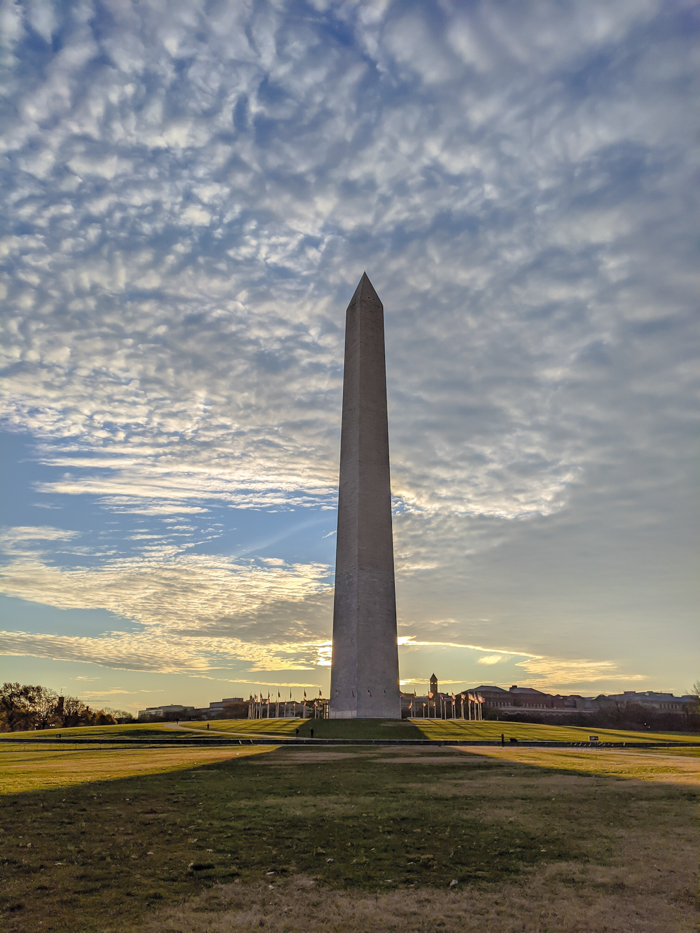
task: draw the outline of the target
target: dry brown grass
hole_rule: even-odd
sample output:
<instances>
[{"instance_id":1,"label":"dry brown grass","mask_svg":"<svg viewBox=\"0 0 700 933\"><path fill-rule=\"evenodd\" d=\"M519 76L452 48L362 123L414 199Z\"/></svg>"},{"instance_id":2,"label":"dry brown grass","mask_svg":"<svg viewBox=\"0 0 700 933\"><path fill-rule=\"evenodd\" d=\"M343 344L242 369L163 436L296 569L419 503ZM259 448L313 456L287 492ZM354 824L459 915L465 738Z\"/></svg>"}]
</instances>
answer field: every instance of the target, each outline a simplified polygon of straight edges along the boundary
<instances>
[{"instance_id":1,"label":"dry brown grass","mask_svg":"<svg viewBox=\"0 0 700 933\"><path fill-rule=\"evenodd\" d=\"M301 764L306 763L315 764L319 762L329 762L352 758L356 758L356 753L351 751L346 752L326 750L322 748L316 748L307 750L285 749L285 755L283 759L272 757L268 760L267 764L271 767L287 766L287 763Z\"/></svg>"},{"instance_id":2,"label":"dry brown grass","mask_svg":"<svg viewBox=\"0 0 700 933\"><path fill-rule=\"evenodd\" d=\"M299 876L279 883L233 884L217 887L182 907L161 912L139 928L139 933L242 933L263 929L269 933L473 933L690 933L698 930L698 915L694 905L694 873L685 860L690 853L679 848L662 864L648 864L644 855L627 852L625 863L612 868L576 863L548 864L530 873L524 883L458 886L454 889L402 889L376 895L359 892L332 891L315 884L313 879Z\"/></svg>"},{"instance_id":3,"label":"dry brown grass","mask_svg":"<svg viewBox=\"0 0 700 933\"><path fill-rule=\"evenodd\" d=\"M448 877L443 888L386 884L386 891L336 890L324 885L323 873L286 876L271 873L265 881L240 881L216 887L184 905L158 912L138 928L139 933L240 933L263 929L269 933L476 933L692 933L700 928L697 895L699 834L697 821L677 821L678 812L661 796L634 793L630 785L641 787L649 781L667 784L670 775L653 767L671 767L674 783L688 786L694 799L697 793L674 756L643 757L596 752L581 756L548 758L545 765L561 767L560 773L537 770L537 780L517 780L512 773L490 772L476 782L445 774L439 783L405 785L411 792L446 798L478 796L478 819L533 831L550 810L552 818L560 819L559 806L604 791L608 798L618 798L620 808L634 807L639 819L625 826L596 820L595 810L589 825L581 825L579 814L572 824L580 832L590 832L591 844L583 838L581 848L589 853L588 859L544 861L524 869L512 880L494 883L475 876L450 888ZM429 764L448 757L455 766L474 757L446 751L387 755L384 748L373 760L398 764ZM319 805L330 805L325 819L343 818L331 799L318 798ZM615 774L612 781L602 786L601 770ZM505 759L523 758L506 748ZM685 757L686 762L695 769L698 762ZM320 753L326 761L337 753Z\"/></svg>"}]
</instances>

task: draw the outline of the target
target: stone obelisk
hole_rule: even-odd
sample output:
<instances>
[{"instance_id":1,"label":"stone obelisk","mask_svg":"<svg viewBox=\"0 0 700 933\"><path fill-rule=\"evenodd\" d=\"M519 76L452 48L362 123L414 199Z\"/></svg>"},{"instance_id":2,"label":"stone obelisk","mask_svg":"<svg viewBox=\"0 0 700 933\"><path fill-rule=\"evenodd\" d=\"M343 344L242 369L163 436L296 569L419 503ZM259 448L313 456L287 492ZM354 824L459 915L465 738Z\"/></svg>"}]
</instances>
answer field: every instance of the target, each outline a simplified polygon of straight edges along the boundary
<instances>
[{"instance_id":1,"label":"stone obelisk","mask_svg":"<svg viewBox=\"0 0 700 933\"><path fill-rule=\"evenodd\" d=\"M367 275L363 275L346 312L346 325L334 610L330 710L330 718L400 718L397 635L390 481L383 307Z\"/></svg>"}]
</instances>

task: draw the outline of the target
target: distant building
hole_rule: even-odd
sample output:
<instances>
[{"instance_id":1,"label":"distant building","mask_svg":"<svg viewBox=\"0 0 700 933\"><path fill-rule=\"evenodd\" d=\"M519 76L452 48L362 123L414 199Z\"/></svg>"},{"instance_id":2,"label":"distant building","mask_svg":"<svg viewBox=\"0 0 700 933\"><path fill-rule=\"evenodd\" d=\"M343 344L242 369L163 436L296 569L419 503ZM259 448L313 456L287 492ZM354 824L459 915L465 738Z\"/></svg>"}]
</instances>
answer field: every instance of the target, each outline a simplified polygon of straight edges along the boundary
<instances>
[{"instance_id":1,"label":"distant building","mask_svg":"<svg viewBox=\"0 0 700 933\"><path fill-rule=\"evenodd\" d=\"M138 712L138 720L167 719L181 718L191 720L204 720L214 718L242 718L247 715L247 702L241 697L233 697L211 702L208 707L200 708L175 704L147 708Z\"/></svg>"},{"instance_id":2,"label":"distant building","mask_svg":"<svg viewBox=\"0 0 700 933\"><path fill-rule=\"evenodd\" d=\"M170 717L176 716L180 715L184 717L194 711L195 707L174 704L157 707L147 708L138 712L138 719L141 720Z\"/></svg>"},{"instance_id":3,"label":"distant building","mask_svg":"<svg viewBox=\"0 0 700 933\"><path fill-rule=\"evenodd\" d=\"M697 704L697 697L693 695L684 695L678 698L671 693L652 691L637 692L633 691L625 691L621 694L609 695L600 695L593 701L602 709L613 705L626 707L632 705L636 705L654 710L661 713L674 713L683 714L695 708Z\"/></svg>"},{"instance_id":4,"label":"distant building","mask_svg":"<svg viewBox=\"0 0 700 933\"><path fill-rule=\"evenodd\" d=\"M508 713L519 713L531 711L555 717L576 712L592 714L611 707L624 708L633 705L640 705L662 713L686 714L693 710L697 702L696 697L689 695L676 698L673 694L650 691L643 692L626 691L622 694L612 695L600 695L596 697L583 697L579 695L552 695L530 688L514 685L508 690L492 685L483 685L474 689L484 696L486 707Z\"/></svg>"},{"instance_id":5,"label":"distant building","mask_svg":"<svg viewBox=\"0 0 700 933\"><path fill-rule=\"evenodd\" d=\"M241 697L235 697L233 698L225 698L219 701L214 701L209 704L209 709L212 711L221 711L225 710L226 706L231 706L235 704L244 703L244 699Z\"/></svg>"},{"instance_id":6,"label":"distant building","mask_svg":"<svg viewBox=\"0 0 700 933\"><path fill-rule=\"evenodd\" d=\"M572 699L557 695L553 696L532 688L514 685L508 690L492 685L480 685L474 691L484 696L486 708L497 709L506 712L520 712L532 710L541 713L548 713L557 714L575 712L578 706L573 702L567 702Z\"/></svg>"},{"instance_id":7,"label":"distant building","mask_svg":"<svg viewBox=\"0 0 700 933\"><path fill-rule=\"evenodd\" d=\"M698 701L694 694L677 697L670 693L651 691L626 691L621 694L586 697L578 695L552 695L533 688L514 685L507 689L494 685L481 685L476 687L465 688L457 693L456 716L461 715L460 696L470 694L482 697L485 709L509 715L525 714L529 713L554 719L575 713L592 714L616 708L622 710L635 706L648 709L660 714L686 715L697 711ZM417 696L406 693L401 694L403 715L412 717L429 715L435 701L444 708L444 715L448 718L452 716L451 695L439 693L437 676L433 674L430 679L430 696Z\"/></svg>"}]
</instances>

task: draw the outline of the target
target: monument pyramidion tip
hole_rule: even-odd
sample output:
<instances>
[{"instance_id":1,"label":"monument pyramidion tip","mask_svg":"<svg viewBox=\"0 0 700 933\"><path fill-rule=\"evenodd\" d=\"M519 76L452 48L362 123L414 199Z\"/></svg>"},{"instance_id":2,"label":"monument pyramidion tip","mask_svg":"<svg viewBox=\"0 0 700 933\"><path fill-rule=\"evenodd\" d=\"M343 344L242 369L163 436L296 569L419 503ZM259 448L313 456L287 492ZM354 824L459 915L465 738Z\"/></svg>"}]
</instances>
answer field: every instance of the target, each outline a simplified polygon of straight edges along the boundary
<instances>
[{"instance_id":1,"label":"monument pyramidion tip","mask_svg":"<svg viewBox=\"0 0 700 933\"><path fill-rule=\"evenodd\" d=\"M367 300L375 302L383 309L383 305L376 292L366 272L363 272L362 276L353 295L350 304L363 300Z\"/></svg>"}]
</instances>

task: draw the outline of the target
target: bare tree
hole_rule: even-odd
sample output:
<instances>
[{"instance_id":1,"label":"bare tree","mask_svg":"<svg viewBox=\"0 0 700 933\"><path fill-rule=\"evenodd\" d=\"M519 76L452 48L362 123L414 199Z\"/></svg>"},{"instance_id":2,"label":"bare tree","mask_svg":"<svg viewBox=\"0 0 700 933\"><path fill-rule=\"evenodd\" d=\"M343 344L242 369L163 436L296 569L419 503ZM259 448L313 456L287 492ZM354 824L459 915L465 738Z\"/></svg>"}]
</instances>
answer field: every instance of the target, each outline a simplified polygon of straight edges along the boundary
<instances>
[{"instance_id":1,"label":"bare tree","mask_svg":"<svg viewBox=\"0 0 700 933\"><path fill-rule=\"evenodd\" d=\"M32 708L31 701L31 687L17 683L5 682L0 690L0 730L5 731L14 731L29 728Z\"/></svg>"},{"instance_id":2,"label":"bare tree","mask_svg":"<svg viewBox=\"0 0 700 933\"><path fill-rule=\"evenodd\" d=\"M105 707L103 711L106 714L112 715L116 720L121 720L134 721L134 716L127 711L113 708L109 707Z\"/></svg>"},{"instance_id":3,"label":"bare tree","mask_svg":"<svg viewBox=\"0 0 700 933\"><path fill-rule=\"evenodd\" d=\"M59 703L59 697L55 692L39 685L29 687L30 694L31 714L30 716L33 727L37 729L44 729L56 723Z\"/></svg>"}]
</instances>

